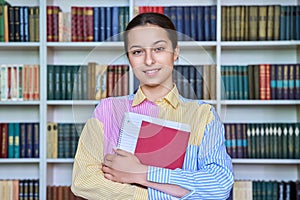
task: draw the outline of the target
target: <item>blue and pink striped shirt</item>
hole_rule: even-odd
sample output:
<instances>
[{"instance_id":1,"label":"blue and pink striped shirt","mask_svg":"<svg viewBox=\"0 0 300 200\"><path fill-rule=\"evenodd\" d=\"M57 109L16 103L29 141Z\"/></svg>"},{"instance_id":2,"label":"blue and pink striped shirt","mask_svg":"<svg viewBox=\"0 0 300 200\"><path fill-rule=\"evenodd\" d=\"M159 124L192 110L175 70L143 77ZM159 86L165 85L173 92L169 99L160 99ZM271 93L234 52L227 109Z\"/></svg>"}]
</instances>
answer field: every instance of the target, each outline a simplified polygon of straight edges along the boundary
<instances>
[{"instance_id":1,"label":"blue and pink striped shirt","mask_svg":"<svg viewBox=\"0 0 300 200\"><path fill-rule=\"evenodd\" d=\"M140 88L136 94L125 96L108 98L101 100L94 112L93 117L98 125L97 133L88 128L84 129L78 144L78 149L74 161L72 190L75 194L90 199L97 199L97 196L106 199L105 194L111 197L106 198L117 199L119 192L124 192L124 196L119 199L147 199L152 200L177 199L167 194L151 188L145 189L129 185L124 188L124 184L112 183L116 185L112 188L104 184L111 184L102 178L101 173L96 167L93 175L93 171L83 170L88 166L90 166L101 160L105 154L112 153L112 149L117 146L121 126L123 118L125 112L133 112L174 121L189 124L191 127L191 133L182 169L178 169L172 170L153 166L149 166L147 180L159 183L165 183L178 185L191 191L181 199L227 199L234 182L233 177L233 171L231 158L227 154L225 146L224 127L214 108L210 105L202 101L186 99L179 95L175 85L174 88L163 98L156 102L148 101ZM103 153L102 158L95 158L95 150L88 150L89 147L96 138L87 139L86 137L99 137L98 134L102 134L103 139L103 143L101 147L96 147ZM95 191L91 190L92 186L86 181L80 180L89 178L94 181L100 188ZM89 188L89 192L85 192ZM112 191L104 191L108 189Z\"/></svg>"}]
</instances>

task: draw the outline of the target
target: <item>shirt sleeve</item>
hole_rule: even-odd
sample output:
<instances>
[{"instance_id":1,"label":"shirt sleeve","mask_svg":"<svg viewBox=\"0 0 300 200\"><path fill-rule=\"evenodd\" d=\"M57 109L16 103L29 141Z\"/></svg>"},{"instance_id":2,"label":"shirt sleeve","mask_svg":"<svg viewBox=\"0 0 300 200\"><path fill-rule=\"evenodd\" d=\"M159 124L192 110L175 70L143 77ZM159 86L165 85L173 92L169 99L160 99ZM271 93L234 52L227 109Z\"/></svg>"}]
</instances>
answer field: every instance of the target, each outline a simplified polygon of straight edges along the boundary
<instances>
[{"instance_id":1,"label":"shirt sleeve","mask_svg":"<svg viewBox=\"0 0 300 200\"><path fill-rule=\"evenodd\" d=\"M103 147L104 139L103 128L102 124L99 120L95 118L90 118L86 123L79 140L76 154L74 160L74 164L73 169L71 190L75 195L91 200L97 200L101 199L106 200L116 199L117 200L130 200L134 199L141 200L146 200L148 196L146 189L128 184L123 184L111 181L105 178L103 173L101 169L101 164L103 161Z\"/></svg>"},{"instance_id":2,"label":"shirt sleeve","mask_svg":"<svg viewBox=\"0 0 300 200\"><path fill-rule=\"evenodd\" d=\"M180 199L227 199L234 183L233 175L232 162L226 151L224 131L224 127L214 110L212 109L215 118L208 124L206 126L203 138L201 143L199 146L191 145L187 148L186 156L186 160L190 161L194 160L195 162L185 163L184 169L178 169L172 170L150 166L148 172L148 180L153 182L173 184L178 185L191 191L189 193ZM154 189L148 189L149 197L154 199L163 196L167 199L173 199L170 196Z\"/></svg>"}]
</instances>

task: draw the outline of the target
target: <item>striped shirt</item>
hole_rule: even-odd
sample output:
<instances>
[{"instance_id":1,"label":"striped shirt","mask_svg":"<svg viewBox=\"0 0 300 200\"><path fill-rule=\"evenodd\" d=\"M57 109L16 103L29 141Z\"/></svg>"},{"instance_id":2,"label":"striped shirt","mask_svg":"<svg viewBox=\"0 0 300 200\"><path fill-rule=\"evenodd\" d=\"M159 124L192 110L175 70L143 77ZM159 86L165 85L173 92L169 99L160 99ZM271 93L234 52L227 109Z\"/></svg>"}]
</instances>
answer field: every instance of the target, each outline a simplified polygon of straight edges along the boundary
<instances>
[{"instance_id":1,"label":"striped shirt","mask_svg":"<svg viewBox=\"0 0 300 200\"><path fill-rule=\"evenodd\" d=\"M88 199L139 199L160 200L177 199L167 194L151 188L145 189L137 186L126 184L122 184L110 181L104 178L100 166L103 160L104 155L108 153L113 153L112 149L117 146L118 139L123 117L125 112L132 112L188 124L191 126L191 133L182 169L177 169L173 170L151 166L148 167L148 172L147 179L152 182L173 184L178 185L191 191L181 199L226 199L228 196L233 184L233 171L231 158L226 154L224 131L224 127L219 118L215 110L211 105L199 100L193 100L184 98L178 94L176 85L165 97L156 102L148 101L140 88L135 94L119 97L112 97L101 100L94 112L92 118L88 120L80 137L76 155L74 160L73 179L71 188L75 195L81 196Z\"/></svg>"}]
</instances>

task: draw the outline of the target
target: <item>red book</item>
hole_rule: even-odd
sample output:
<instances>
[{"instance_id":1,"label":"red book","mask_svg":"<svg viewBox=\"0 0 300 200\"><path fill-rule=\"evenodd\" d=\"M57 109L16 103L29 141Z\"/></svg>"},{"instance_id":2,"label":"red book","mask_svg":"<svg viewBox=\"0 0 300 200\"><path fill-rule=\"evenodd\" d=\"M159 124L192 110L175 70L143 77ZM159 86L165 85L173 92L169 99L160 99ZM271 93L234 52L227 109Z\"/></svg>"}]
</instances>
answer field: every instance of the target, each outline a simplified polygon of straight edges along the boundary
<instances>
[{"instance_id":1,"label":"red book","mask_svg":"<svg viewBox=\"0 0 300 200\"><path fill-rule=\"evenodd\" d=\"M84 36L83 40L89 42L95 41L94 40L94 24L93 11L93 7L84 7L83 13L84 17Z\"/></svg>"},{"instance_id":2,"label":"red book","mask_svg":"<svg viewBox=\"0 0 300 200\"><path fill-rule=\"evenodd\" d=\"M54 6L47 6L47 40L48 42L52 42L53 40L53 12Z\"/></svg>"},{"instance_id":3,"label":"red book","mask_svg":"<svg viewBox=\"0 0 300 200\"><path fill-rule=\"evenodd\" d=\"M266 90L265 88L266 96L266 100L271 100L271 77L270 64L266 64L265 67L266 68L265 73L266 79L265 77L265 82Z\"/></svg>"},{"instance_id":4,"label":"red book","mask_svg":"<svg viewBox=\"0 0 300 200\"><path fill-rule=\"evenodd\" d=\"M2 125L0 132L1 130L1 145L0 158L8 158L8 123L3 123L0 125Z\"/></svg>"},{"instance_id":5,"label":"red book","mask_svg":"<svg viewBox=\"0 0 300 200\"><path fill-rule=\"evenodd\" d=\"M260 100L264 100L268 99L266 97L266 86L267 88L266 83L266 65L264 64L260 64L259 67L259 88Z\"/></svg>"},{"instance_id":6,"label":"red book","mask_svg":"<svg viewBox=\"0 0 300 200\"><path fill-rule=\"evenodd\" d=\"M130 112L129 113L125 113L119 139L118 148L128 151L135 154L139 158L140 162L146 165L159 167L171 169L182 168L190 134L190 126L186 124L152 117Z\"/></svg>"},{"instance_id":7,"label":"red book","mask_svg":"<svg viewBox=\"0 0 300 200\"><path fill-rule=\"evenodd\" d=\"M78 40L77 30L78 16L77 11L77 7L73 6L72 8L71 6L71 41L73 42L77 42Z\"/></svg>"}]
</instances>

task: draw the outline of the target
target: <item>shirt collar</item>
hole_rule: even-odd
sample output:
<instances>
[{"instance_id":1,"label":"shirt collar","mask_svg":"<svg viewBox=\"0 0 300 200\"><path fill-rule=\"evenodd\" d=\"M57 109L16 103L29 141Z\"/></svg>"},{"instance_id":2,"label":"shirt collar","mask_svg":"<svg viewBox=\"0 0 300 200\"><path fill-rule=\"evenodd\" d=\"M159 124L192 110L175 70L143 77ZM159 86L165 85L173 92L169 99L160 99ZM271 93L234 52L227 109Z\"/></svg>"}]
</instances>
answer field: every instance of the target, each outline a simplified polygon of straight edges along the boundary
<instances>
[{"instance_id":1,"label":"shirt collar","mask_svg":"<svg viewBox=\"0 0 300 200\"><path fill-rule=\"evenodd\" d=\"M175 84L172 90L166 95L161 99L164 100L174 108L176 108L179 102L179 93L177 88ZM147 98L144 94L140 86L139 87L134 97L132 104L133 107L138 105L142 103L143 101L147 99Z\"/></svg>"}]
</instances>

